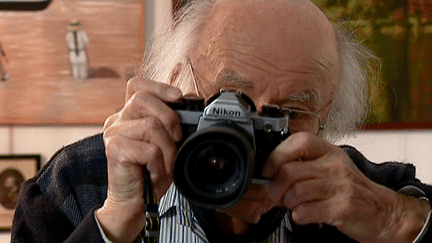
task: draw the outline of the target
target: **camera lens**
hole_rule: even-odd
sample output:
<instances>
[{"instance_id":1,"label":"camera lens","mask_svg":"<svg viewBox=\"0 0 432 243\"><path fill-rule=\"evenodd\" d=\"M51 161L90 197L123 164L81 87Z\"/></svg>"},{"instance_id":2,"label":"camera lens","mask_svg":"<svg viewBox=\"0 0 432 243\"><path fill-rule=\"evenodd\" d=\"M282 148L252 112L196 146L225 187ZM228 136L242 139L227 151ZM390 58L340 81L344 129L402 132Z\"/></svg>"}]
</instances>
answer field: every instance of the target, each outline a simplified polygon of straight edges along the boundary
<instances>
[{"instance_id":1,"label":"camera lens","mask_svg":"<svg viewBox=\"0 0 432 243\"><path fill-rule=\"evenodd\" d=\"M198 187L202 192L207 193L219 194L231 190L235 187L236 180L240 177L240 173L245 170L245 166L240 156L241 154L234 144L233 144L213 139L200 144L191 151L191 155L188 159L191 163L186 164L185 172L187 180Z\"/></svg>"},{"instance_id":2,"label":"camera lens","mask_svg":"<svg viewBox=\"0 0 432 243\"><path fill-rule=\"evenodd\" d=\"M192 202L201 206L209 208L218 209L226 208L236 203L244 193L251 178L254 164L254 157L253 141L239 128L215 126L206 129L200 130L187 139L178 152L174 165L174 180L179 191Z\"/></svg>"}]
</instances>

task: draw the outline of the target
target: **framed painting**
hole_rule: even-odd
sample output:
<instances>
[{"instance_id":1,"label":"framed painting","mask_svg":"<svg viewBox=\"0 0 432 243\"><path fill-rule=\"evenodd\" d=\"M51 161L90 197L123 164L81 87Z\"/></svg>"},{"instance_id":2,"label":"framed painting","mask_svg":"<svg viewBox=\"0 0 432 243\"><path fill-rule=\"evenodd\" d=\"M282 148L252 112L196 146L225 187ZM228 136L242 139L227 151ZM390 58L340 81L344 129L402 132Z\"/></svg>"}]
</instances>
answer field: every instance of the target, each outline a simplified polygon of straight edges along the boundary
<instances>
[{"instance_id":1,"label":"framed painting","mask_svg":"<svg viewBox=\"0 0 432 243\"><path fill-rule=\"evenodd\" d=\"M0 155L0 229L7 230L11 228L16 205L17 205L18 196L24 182L25 181L36 175L36 174L40 168L40 155Z\"/></svg>"},{"instance_id":2,"label":"framed painting","mask_svg":"<svg viewBox=\"0 0 432 243\"><path fill-rule=\"evenodd\" d=\"M358 38L380 58L382 65L380 79L372 94L372 111L364 128L369 129L425 129L432 128L432 75L431 71L432 65L430 57L432 53L432 47L430 43L432 39L432 0L404 0L400 1L384 0L373 1L355 0L334 1L330 0L311 0L316 4L330 17L348 24Z\"/></svg>"},{"instance_id":3,"label":"framed painting","mask_svg":"<svg viewBox=\"0 0 432 243\"><path fill-rule=\"evenodd\" d=\"M78 124L87 124L102 125L106 118L123 108L127 80L137 74L142 63L144 48L144 0L52 0L46 8L38 11L28 11L0 10L0 73L1 77L0 86L0 124L5 125ZM81 33L86 33L87 38L83 37ZM76 73L84 74L78 77Z\"/></svg>"}]
</instances>

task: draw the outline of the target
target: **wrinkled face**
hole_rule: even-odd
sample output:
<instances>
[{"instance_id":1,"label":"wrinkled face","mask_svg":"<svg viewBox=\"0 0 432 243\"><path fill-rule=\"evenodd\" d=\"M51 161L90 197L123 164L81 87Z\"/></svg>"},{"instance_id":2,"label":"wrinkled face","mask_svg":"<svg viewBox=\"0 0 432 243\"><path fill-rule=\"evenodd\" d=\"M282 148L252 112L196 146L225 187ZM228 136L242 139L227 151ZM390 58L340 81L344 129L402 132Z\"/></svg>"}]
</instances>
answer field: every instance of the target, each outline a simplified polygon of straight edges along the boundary
<instances>
[{"instance_id":1,"label":"wrinkled face","mask_svg":"<svg viewBox=\"0 0 432 243\"><path fill-rule=\"evenodd\" d=\"M271 2L252 1L248 2L238 1L227 1L218 4L211 13L202 31L196 48L190 56L191 62L195 72L198 87L202 95L206 97L216 93L223 87L240 89L253 100L258 109L265 104L275 104L282 107L299 109L316 113L324 120L336 91L339 79L340 67L336 38L332 26L324 15L309 1ZM262 188L255 186L250 189L238 204L225 212L235 217L251 223L257 222L260 216L274 206L267 198Z\"/></svg>"}]
</instances>

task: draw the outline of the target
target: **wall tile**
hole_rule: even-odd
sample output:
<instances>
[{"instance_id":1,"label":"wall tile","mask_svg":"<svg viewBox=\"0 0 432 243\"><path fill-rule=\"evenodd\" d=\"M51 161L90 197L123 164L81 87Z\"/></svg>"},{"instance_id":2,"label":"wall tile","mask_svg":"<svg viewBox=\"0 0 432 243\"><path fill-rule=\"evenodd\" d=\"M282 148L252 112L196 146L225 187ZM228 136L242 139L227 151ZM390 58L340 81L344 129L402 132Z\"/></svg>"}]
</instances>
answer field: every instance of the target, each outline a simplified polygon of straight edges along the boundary
<instances>
[{"instance_id":1,"label":"wall tile","mask_svg":"<svg viewBox=\"0 0 432 243\"><path fill-rule=\"evenodd\" d=\"M10 150L10 129L7 127L0 127L0 154L8 154Z\"/></svg>"}]
</instances>

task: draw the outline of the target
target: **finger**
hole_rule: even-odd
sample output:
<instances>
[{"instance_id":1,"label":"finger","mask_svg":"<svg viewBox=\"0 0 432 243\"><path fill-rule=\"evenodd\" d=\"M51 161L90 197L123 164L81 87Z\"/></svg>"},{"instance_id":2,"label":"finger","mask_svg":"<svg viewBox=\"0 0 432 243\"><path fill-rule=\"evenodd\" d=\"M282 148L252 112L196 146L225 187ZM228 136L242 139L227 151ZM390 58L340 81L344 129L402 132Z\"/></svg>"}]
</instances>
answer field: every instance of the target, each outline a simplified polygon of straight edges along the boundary
<instances>
[{"instance_id":1,"label":"finger","mask_svg":"<svg viewBox=\"0 0 432 243\"><path fill-rule=\"evenodd\" d=\"M168 189L172 181L171 176L167 175L162 158L161 152L154 144L136 141L131 141L123 137L117 138L118 143L126 144L128 145L122 148L120 157L117 163L111 163L111 167L116 167L116 170L111 169L110 178L114 175L116 178L110 180L110 189L116 188L121 190L125 195L129 195L141 198L143 190L143 180L142 166L146 166L147 170L149 171L151 183L155 194L158 199L162 197ZM123 174L119 176L115 176L115 174ZM113 184L119 186L112 186Z\"/></svg>"},{"instance_id":2,"label":"finger","mask_svg":"<svg viewBox=\"0 0 432 243\"><path fill-rule=\"evenodd\" d=\"M110 188L115 190L119 196L125 198L132 197L141 197L143 190L143 179L142 166L146 166L150 173L150 178L154 187L156 195L160 198L164 193L168 187L171 181L169 176L167 176L166 169L163 162L163 156L160 149L153 144L145 142L133 140L123 136L118 136L106 139L107 155L109 167Z\"/></svg>"},{"instance_id":3,"label":"finger","mask_svg":"<svg viewBox=\"0 0 432 243\"><path fill-rule=\"evenodd\" d=\"M127 87L126 98L126 102L137 92L141 91L142 92L148 93L153 95L164 101L169 102L177 101L182 95L181 90L176 87L163 83L153 81L139 77L134 77L128 81Z\"/></svg>"},{"instance_id":4,"label":"finger","mask_svg":"<svg viewBox=\"0 0 432 243\"><path fill-rule=\"evenodd\" d=\"M321 157L327 153L331 148L330 144L311 134L304 132L296 133L290 136L283 142L278 146L272 152L264 165L262 172L262 176L266 178L273 178L282 165L288 162L299 161L299 160L306 161L313 160Z\"/></svg>"},{"instance_id":5,"label":"finger","mask_svg":"<svg viewBox=\"0 0 432 243\"><path fill-rule=\"evenodd\" d=\"M129 101L125 106L122 111L118 118L122 120L131 120L144 118L149 117L153 117L159 120L163 127L172 137L175 141L179 141L181 138L181 128L179 119L177 113L157 97L141 92L137 92Z\"/></svg>"},{"instance_id":6,"label":"finger","mask_svg":"<svg viewBox=\"0 0 432 243\"><path fill-rule=\"evenodd\" d=\"M135 168L137 166L146 166L153 161L161 161L160 163L156 163L161 169L164 173L165 169L162 162L163 155L160 149L153 144L147 142L135 140L129 138L121 135L111 137L105 139L106 154L109 163L119 165L126 168L130 166ZM141 173L135 172L131 174L133 174L142 175Z\"/></svg>"},{"instance_id":7,"label":"finger","mask_svg":"<svg viewBox=\"0 0 432 243\"><path fill-rule=\"evenodd\" d=\"M323 223L337 227L342 225L344 221L349 218L354 218L359 216L363 213L361 205L354 205L350 203L352 201L341 196L337 196L328 199L319 201L311 202L300 204L292 210L292 218L295 223L303 225L308 224L319 223Z\"/></svg>"},{"instance_id":8,"label":"finger","mask_svg":"<svg viewBox=\"0 0 432 243\"><path fill-rule=\"evenodd\" d=\"M117 112L106 119L103 126L103 130L105 130L113 124L120 116L120 112Z\"/></svg>"},{"instance_id":9,"label":"finger","mask_svg":"<svg viewBox=\"0 0 432 243\"><path fill-rule=\"evenodd\" d=\"M126 122L121 123L121 125L113 126L106 130L103 134L107 137L119 135L128 139L140 142L145 142L153 145L159 150L162 155L160 160L164 166L166 172L171 173L172 168L172 164L174 160L176 153L176 146L174 141L163 127L159 120L153 117L147 117L137 120L133 120Z\"/></svg>"},{"instance_id":10,"label":"finger","mask_svg":"<svg viewBox=\"0 0 432 243\"><path fill-rule=\"evenodd\" d=\"M298 190L302 188L295 188L296 184L311 180L315 180L321 177L319 168L312 163L305 162L299 161L294 162L288 163L281 167L277 173L268 187L268 194L271 199L275 202L282 206L285 206L285 196L288 191L293 190Z\"/></svg>"},{"instance_id":11,"label":"finger","mask_svg":"<svg viewBox=\"0 0 432 243\"><path fill-rule=\"evenodd\" d=\"M325 206L326 203L320 202L311 202L309 203L305 203L300 205L292 210L292 219L295 223L300 225L315 224L323 223L322 220L323 216L322 210L326 211L331 209L326 207ZM319 215L316 214L318 213Z\"/></svg>"},{"instance_id":12,"label":"finger","mask_svg":"<svg viewBox=\"0 0 432 243\"><path fill-rule=\"evenodd\" d=\"M299 205L310 202L321 201L329 199L333 194L329 189L326 183L319 179L310 180L300 181L296 183L290 188L286 192L281 199L283 200L283 206L289 209L293 209Z\"/></svg>"},{"instance_id":13,"label":"finger","mask_svg":"<svg viewBox=\"0 0 432 243\"><path fill-rule=\"evenodd\" d=\"M338 227L344 223L356 219L359 215L360 217L373 215L377 216L377 213L383 212L391 208L391 205L382 204L388 200L378 200L381 192L372 191L368 189L364 190L362 183L352 183L345 181L333 187L328 187L326 188L336 189L332 191L327 191L329 196L324 196L322 200L317 200L299 204L293 208L293 219L297 223L301 224L318 223L324 223ZM390 189L386 189L386 191L390 191ZM385 194L383 198L387 198Z\"/></svg>"}]
</instances>

